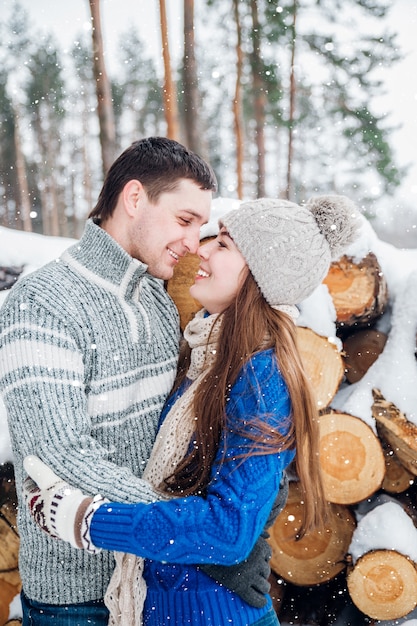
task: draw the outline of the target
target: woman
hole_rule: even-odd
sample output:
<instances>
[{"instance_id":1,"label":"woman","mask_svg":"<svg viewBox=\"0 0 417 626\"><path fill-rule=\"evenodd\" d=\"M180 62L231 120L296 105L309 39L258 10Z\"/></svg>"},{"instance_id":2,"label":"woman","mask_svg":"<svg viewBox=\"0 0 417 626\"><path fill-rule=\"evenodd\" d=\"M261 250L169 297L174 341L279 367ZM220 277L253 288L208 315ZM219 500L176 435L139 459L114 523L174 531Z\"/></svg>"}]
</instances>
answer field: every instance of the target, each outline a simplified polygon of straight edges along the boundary
<instances>
[{"instance_id":1,"label":"woman","mask_svg":"<svg viewBox=\"0 0 417 626\"><path fill-rule=\"evenodd\" d=\"M199 249L201 262L191 293L204 307L186 327L176 386L163 412L158 437L144 476L165 499L151 504L126 504L93 500L62 482L37 459L29 458L24 466L41 488L27 484L27 500L35 520L47 532L93 552L98 548L112 549L146 558L142 577L142 560L128 555L121 556L107 596L113 623L140 623L143 605L143 623L148 626L159 624L262 625L278 624L269 596L263 609L251 606L199 570L198 563L234 564L246 558L264 527L279 488L282 473L295 457L297 475L304 491L305 517L299 536L324 522L326 510L318 460L318 433L316 404L297 349L295 320L297 313L296 304L310 295L326 275L332 258L337 258L356 235L358 223L353 205L344 197L324 195L302 207L286 201L263 199L245 203L223 218L217 238Z\"/></svg>"}]
</instances>

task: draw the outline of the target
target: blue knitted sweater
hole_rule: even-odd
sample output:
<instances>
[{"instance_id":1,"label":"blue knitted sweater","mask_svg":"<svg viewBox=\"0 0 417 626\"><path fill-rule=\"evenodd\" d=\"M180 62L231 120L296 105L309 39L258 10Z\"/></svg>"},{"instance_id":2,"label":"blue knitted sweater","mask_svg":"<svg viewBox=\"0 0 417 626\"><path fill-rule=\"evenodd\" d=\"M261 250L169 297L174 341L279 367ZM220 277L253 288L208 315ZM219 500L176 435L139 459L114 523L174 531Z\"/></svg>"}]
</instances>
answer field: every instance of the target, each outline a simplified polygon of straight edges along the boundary
<instances>
[{"instance_id":1,"label":"blue knitted sweater","mask_svg":"<svg viewBox=\"0 0 417 626\"><path fill-rule=\"evenodd\" d=\"M112 502L101 507L92 518L91 537L96 546L136 554L146 558L145 575L148 591L144 609L144 625L149 626L168 624L179 626L185 624L219 626L230 623L234 626L246 626L253 623L265 614L271 606L270 597L265 607L258 609L248 605L234 593L218 584L199 569L198 564L213 563L226 565L238 563L248 556L263 529L279 488L282 473L294 457L294 451L285 451L279 454L252 455L242 460L239 455L253 444L248 438L236 432L236 424L246 424L246 428L255 428L253 417L263 419L283 432L287 430L290 404L287 390L271 349L256 355L246 364L231 391L227 407L230 427L223 437L226 447L226 462L219 466L223 445L219 447L218 457L212 468L212 477L205 499L193 496L148 504L125 504ZM179 395L184 392L185 384L168 403L163 412L162 419Z\"/></svg>"},{"instance_id":2,"label":"blue knitted sweater","mask_svg":"<svg viewBox=\"0 0 417 626\"><path fill-rule=\"evenodd\" d=\"M178 353L179 326L178 313L162 282L149 275L145 265L132 258L101 228L89 220L82 238L58 259L17 282L1 310L0 387L7 410L14 459L17 493L20 498L24 474L22 460L28 453L37 455L65 480L91 494L100 493L110 499L125 502L153 502L155 495L148 483L140 479L153 445L161 411L174 380ZM20 501L18 522L20 537L19 569L26 595L36 601L53 604L77 603L103 598L114 567L113 553L104 551L95 556L50 538L36 527L26 506Z\"/></svg>"}]
</instances>

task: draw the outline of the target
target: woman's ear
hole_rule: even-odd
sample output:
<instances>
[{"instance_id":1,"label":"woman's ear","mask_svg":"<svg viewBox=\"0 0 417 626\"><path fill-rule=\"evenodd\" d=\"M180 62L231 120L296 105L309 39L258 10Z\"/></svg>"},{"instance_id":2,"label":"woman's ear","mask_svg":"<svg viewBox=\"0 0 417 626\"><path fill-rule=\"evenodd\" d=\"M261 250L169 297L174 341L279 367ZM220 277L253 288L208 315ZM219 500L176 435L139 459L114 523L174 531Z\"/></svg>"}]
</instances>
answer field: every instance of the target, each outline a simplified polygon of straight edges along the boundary
<instances>
[{"instance_id":1,"label":"woman's ear","mask_svg":"<svg viewBox=\"0 0 417 626\"><path fill-rule=\"evenodd\" d=\"M146 193L144 188L141 182L135 179L132 179L125 185L122 191L123 205L128 216L130 217L134 217L137 215L140 204L142 200L146 197Z\"/></svg>"}]
</instances>

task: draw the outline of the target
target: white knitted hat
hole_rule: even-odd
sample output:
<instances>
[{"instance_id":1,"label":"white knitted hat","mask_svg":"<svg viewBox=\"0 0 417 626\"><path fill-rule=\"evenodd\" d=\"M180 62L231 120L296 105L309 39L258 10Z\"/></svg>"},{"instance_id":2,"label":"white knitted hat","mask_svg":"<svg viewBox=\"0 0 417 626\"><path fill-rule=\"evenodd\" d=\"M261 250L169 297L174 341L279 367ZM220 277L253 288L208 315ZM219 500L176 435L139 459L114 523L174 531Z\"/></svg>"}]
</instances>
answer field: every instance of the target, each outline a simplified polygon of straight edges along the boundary
<instances>
[{"instance_id":1,"label":"white knitted hat","mask_svg":"<svg viewBox=\"0 0 417 626\"><path fill-rule=\"evenodd\" d=\"M331 261L340 257L345 247L356 239L360 225L358 211L353 203L345 196L327 195L310 199L304 207L285 200L264 198L242 203L238 209L228 213L221 220L243 256L263 295L271 306L282 305L295 305L309 296L322 281L328 271Z\"/></svg>"}]
</instances>

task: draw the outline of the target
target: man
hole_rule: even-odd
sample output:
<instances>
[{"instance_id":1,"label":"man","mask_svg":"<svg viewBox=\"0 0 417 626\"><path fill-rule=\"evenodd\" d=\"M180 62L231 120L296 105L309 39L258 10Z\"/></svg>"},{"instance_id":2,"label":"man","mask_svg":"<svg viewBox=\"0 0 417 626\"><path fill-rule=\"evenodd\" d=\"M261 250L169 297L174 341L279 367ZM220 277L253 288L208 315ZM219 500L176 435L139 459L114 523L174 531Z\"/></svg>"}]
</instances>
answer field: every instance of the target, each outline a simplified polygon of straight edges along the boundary
<instances>
[{"instance_id":1,"label":"man","mask_svg":"<svg viewBox=\"0 0 417 626\"><path fill-rule=\"evenodd\" d=\"M112 500L152 502L157 496L141 477L154 441L160 412L175 377L179 336L178 312L163 286L181 257L198 249L200 228L209 219L212 194L217 185L212 169L198 156L173 140L155 137L136 141L117 158L107 175L96 206L92 211L82 238L59 258L16 283L1 311L0 386L8 414L18 495L24 478L23 457L34 453L67 481L93 494L97 492ZM111 551L92 556L48 537L35 527L25 506L19 506L20 555L19 566L22 582L23 624L85 625L107 624L108 613L102 600L115 564ZM252 582L230 569L233 577L250 587Z\"/></svg>"}]
</instances>

